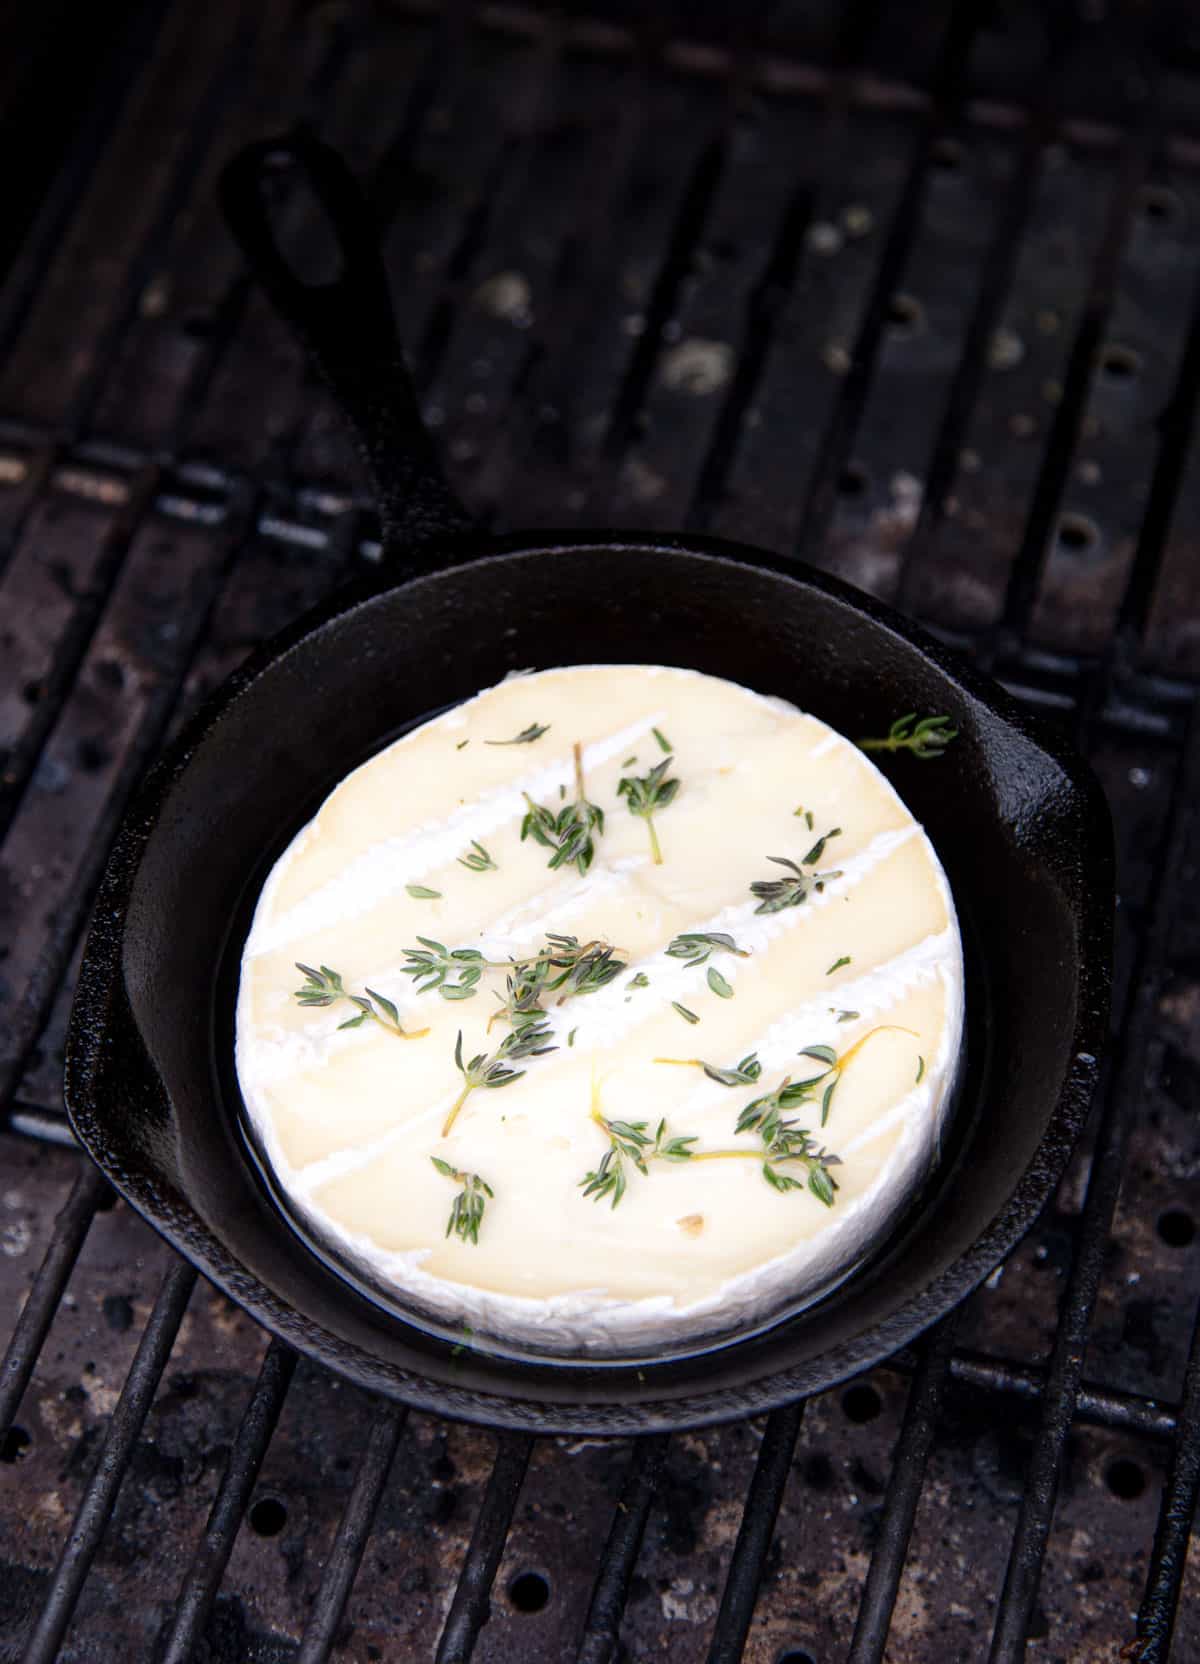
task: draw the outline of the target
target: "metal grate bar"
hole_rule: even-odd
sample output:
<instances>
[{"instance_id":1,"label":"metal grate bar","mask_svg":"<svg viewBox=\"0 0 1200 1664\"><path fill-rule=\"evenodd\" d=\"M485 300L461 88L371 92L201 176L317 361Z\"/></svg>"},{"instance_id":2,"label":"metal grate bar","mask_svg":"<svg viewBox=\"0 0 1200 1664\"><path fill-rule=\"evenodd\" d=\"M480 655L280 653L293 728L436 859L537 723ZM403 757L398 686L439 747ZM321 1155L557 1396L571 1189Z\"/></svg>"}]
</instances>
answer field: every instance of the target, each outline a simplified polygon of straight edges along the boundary
<instances>
[{"instance_id":1,"label":"metal grate bar","mask_svg":"<svg viewBox=\"0 0 1200 1664\"><path fill-rule=\"evenodd\" d=\"M886 321L887 308L907 262L920 226L927 174L934 143L957 108L966 82L965 69L979 18L977 8L960 2L952 13L935 70L933 104L920 126L906 182L879 262L862 323L853 350L850 366L835 398L830 423L824 435L804 507L795 552L799 557L819 565L836 505L837 481L843 469L867 398Z\"/></svg>"},{"instance_id":2,"label":"metal grate bar","mask_svg":"<svg viewBox=\"0 0 1200 1664\"><path fill-rule=\"evenodd\" d=\"M866 1578L847 1664L876 1664L882 1660L950 1366L957 1314L953 1312L924 1344L921 1361L911 1387L903 1425L884 1504L880 1533Z\"/></svg>"},{"instance_id":3,"label":"metal grate bar","mask_svg":"<svg viewBox=\"0 0 1200 1664\"><path fill-rule=\"evenodd\" d=\"M1166 550L1178 490L1187 465L1200 391L1200 288L1198 284L1186 344L1171 397L1157 424L1161 438L1132 566L1118 618L1117 637L1128 642L1141 638L1148 621L1160 568Z\"/></svg>"},{"instance_id":4,"label":"metal grate bar","mask_svg":"<svg viewBox=\"0 0 1200 1664\"><path fill-rule=\"evenodd\" d=\"M708 1664L739 1664L762 1582L763 1571L795 1448L805 1404L804 1400L770 1413L746 1500L708 1656Z\"/></svg>"},{"instance_id":5,"label":"metal grate bar","mask_svg":"<svg viewBox=\"0 0 1200 1664\"><path fill-rule=\"evenodd\" d=\"M611 412L603 449L610 464L621 456L630 443L662 343L664 331L677 303L680 285L694 258L694 251L711 208L726 160L726 130L734 105L733 88L729 88L720 130L703 146L683 193L671 234L645 313L645 323Z\"/></svg>"},{"instance_id":6,"label":"metal grate bar","mask_svg":"<svg viewBox=\"0 0 1200 1664\"><path fill-rule=\"evenodd\" d=\"M1085 1380L1080 1386L1076 1403L1076 1418L1099 1426L1156 1439L1170 1439L1174 1434L1178 1418L1174 1408L1136 1394L1117 1391ZM1046 1390L1045 1371L966 1351L951 1358L950 1372L955 1382L985 1391L1001 1393L1035 1403Z\"/></svg>"},{"instance_id":7,"label":"metal grate bar","mask_svg":"<svg viewBox=\"0 0 1200 1664\"><path fill-rule=\"evenodd\" d=\"M296 1355L284 1344L274 1339L267 1350L253 1394L242 1418L202 1538L177 1598L174 1619L161 1664L188 1664L204 1630L265 1453L269 1445L295 1369Z\"/></svg>"},{"instance_id":8,"label":"metal grate bar","mask_svg":"<svg viewBox=\"0 0 1200 1664\"><path fill-rule=\"evenodd\" d=\"M1052 530L1083 418L1095 361L1112 306L1120 262L1137 193L1149 167L1154 147L1153 124L1149 116L1154 100L1146 96L1147 119L1128 145L1111 197L1107 220L1093 267L1089 291L1065 371L1061 396L1056 406L1019 549L1009 576L1000 629L1016 637L1026 638L1043 573Z\"/></svg>"},{"instance_id":9,"label":"metal grate bar","mask_svg":"<svg viewBox=\"0 0 1200 1664\"><path fill-rule=\"evenodd\" d=\"M928 469L917 522L903 552L895 604L910 613L916 610L918 573L937 536L948 493L959 465L960 450L984 379L991 344L1014 279L1044 157L1044 151L1053 136L1056 87L1066 55L1067 37L1056 25L1056 14L1050 13L1048 25L1052 32L1043 86L1030 119L988 255L960 357L948 393Z\"/></svg>"},{"instance_id":10,"label":"metal grate bar","mask_svg":"<svg viewBox=\"0 0 1200 1664\"><path fill-rule=\"evenodd\" d=\"M1180 1415L1171 1464L1162 1497L1145 1593L1137 1619L1137 1651L1131 1655L1142 1664L1166 1664L1187 1559L1189 1543L1200 1490L1200 1310L1194 1320Z\"/></svg>"},{"instance_id":11,"label":"metal grate bar","mask_svg":"<svg viewBox=\"0 0 1200 1664\"><path fill-rule=\"evenodd\" d=\"M167 1362L196 1279L196 1271L179 1260L167 1272L115 1409L94 1471L51 1579L50 1590L24 1656L24 1664L54 1664L92 1560L110 1519L124 1474Z\"/></svg>"},{"instance_id":12,"label":"metal grate bar","mask_svg":"<svg viewBox=\"0 0 1200 1664\"><path fill-rule=\"evenodd\" d=\"M0 363L6 359L37 296L46 271L104 155L106 136L114 130L124 105L134 89L138 70L152 56L160 29L169 9L159 0L149 0L125 16L123 28L117 19L115 38L102 62L91 65L87 85L92 100L80 110L73 145L54 179L49 182L35 223L4 275L4 291L0 306ZM110 8L107 15L111 25L114 15Z\"/></svg>"},{"instance_id":13,"label":"metal grate bar","mask_svg":"<svg viewBox=\"0 0 1200 1664\"><path fill-rule=\"evenodd\" d=\"M649 1511L655 1495L669 1443L668 1435L655 1435L635 1441L628 1476L606 1542L599 1571L593 1589L584 1630L577 1656L577 1664L611 1664L617 1655L620 1626Z\"/></svg>"},{"instance_id":14,"label":"metal grate bar","mask_svg":"<svg viewBox=\"0 0 1200 1664\"><path fill-rule=\"evenodd\" d=\"M468 1664L479 1632L488 1618L491 1590L532 1449L532 1439L526 1435L508 1435L500 1440L497 1457L487 1485L460 1577L437 1649L436 1664Z\"/></svg>"},{"instance_id":15,"label":"metal grate bar","mask_svg":"<svg viewBox=\"0 0 1200 1664\"><path fill-rule=\"evenodd\" d=\"M320 1664L329 1658L386 1484L401 1433L407 1417L407 1408L393 1404L381 1404L371 1426L351 1494L344 1510L298 1654L297 1664Z\"/></svg>"},{"instance_id":16,"label":"metal grate bar","mask_svg":"<svg viewBox=\"0 0 1200 1664\"><path fill-rule=\"evenodd\" d=\"M17 1323L0 1369L0 1437L9 1429L18 1409L82 1245L99 1204L110 1194L107 1183L90 1161L85 1162L67 1201L55 1220L52 1237Z\"/></svg>"},{"instance_id":17,"label":"metal grate bar","mask_svg":"<svg viewBox=\"0 0 1200 1664\"><path fill-rule=\"evenodd\" d=\"M1200 708L1195 706L1184 764L1175 785L1170 817L1154 866L1154 889L1148 908L1149 924L1141 940L1117 1048L1121 1063L1102 1098L1101 1119L1083 1210L1077 1249L1063 1300L1042 1405L1042 1418L1033 1449L992 1640L989 1664L1018 1664L1022 1660L1053 1514L1065 1442L1072 1418L1086 1352L1090 1322L1103 1271L1105 1251L1120 1186L1129 1123L1144 1082L1149 1039L1175 897L1170 876L1183 871L1184 840L1200 787Z\"/></svg>"}]
</instances>

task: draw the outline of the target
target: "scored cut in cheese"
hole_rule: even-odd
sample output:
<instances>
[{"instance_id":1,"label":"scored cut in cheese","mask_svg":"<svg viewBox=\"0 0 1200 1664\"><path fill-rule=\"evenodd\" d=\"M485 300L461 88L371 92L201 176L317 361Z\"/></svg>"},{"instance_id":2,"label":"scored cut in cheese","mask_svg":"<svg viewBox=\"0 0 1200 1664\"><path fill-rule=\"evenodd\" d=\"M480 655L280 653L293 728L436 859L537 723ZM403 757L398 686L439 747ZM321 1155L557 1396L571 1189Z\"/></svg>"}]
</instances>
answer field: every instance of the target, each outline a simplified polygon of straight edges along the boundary
<instances>
[{"instance_id":1,"label":"scored cut in cheese","mask_svg":"<svg viewBox=\"0 0 1200 1664\"><path fill-rule=\"evenodd\" d=\"M305 1223L370 1277L418 1307L491 1336L550 1349L619 1354L755 1321L841 1278L890 1227L935 1160L962 1047L962 949L949 885L927 837L884 777L855 745L795 707L701 673L656 666L580 666L514 677L404 736L345 777L280 857L264 885L244 951L236 1017L236 1065L247 1112L278 1182ZM497 961L533 957L550 932L612 944L627 968L599 990L546 1006L554 1051L515 1063L520 1080L470 1093L446 1137L442 1128L464 1082L453 1057L460 1029L464 1060L495 1050L510 1029L496 1014L505 971L487 970L469 999L419 991L401 967L420 936ZM788 1116L840 1159L832 1207L805 1188L778 1192L763 1177L761 1139L734 1126L748 1102L827 1067L799 1054L816 1045L846 1060L821 1128L821 1087ZM626 1162L627 1187L618 1207L587 1197L582 1182L610 1148L596 1115L692 1138L691 1152L758 1151L758 1159L650 1160L645 1176ZM529 801L556 811L575 794L573 744L580 744L586 797L606 814L589 871L548 867L551 850L520 834ZM373 1021L343 1030L353 1005L301 1006L297 963L335 968L348 991L384 995L417 1038L401 1039ZM664 859L654 864L646 820L630 813L617 785L665 760L655 729L668 740L678 795L653 818ZM838 873L798 906L761 914L750 884L787 875L770 857L801 862L822 833L830 841L806 872ZM476 1243L445 1233L457 1187L430 1159L481 1177L491 1189ZM718 949L696 967L666 950L682 932L724 932L746 956ZM727 1068L754 1052L762 1068L756 1084L728 1087L707 1077L691 1058ZM496 865L477 872L461 863L476 842ZM549 729L531 742L498 745L534 725ZM708 981L713 968L734 992L721 998ZM805 1165L776 1166L803 1181Z\"/></svg>"}]
</instances>

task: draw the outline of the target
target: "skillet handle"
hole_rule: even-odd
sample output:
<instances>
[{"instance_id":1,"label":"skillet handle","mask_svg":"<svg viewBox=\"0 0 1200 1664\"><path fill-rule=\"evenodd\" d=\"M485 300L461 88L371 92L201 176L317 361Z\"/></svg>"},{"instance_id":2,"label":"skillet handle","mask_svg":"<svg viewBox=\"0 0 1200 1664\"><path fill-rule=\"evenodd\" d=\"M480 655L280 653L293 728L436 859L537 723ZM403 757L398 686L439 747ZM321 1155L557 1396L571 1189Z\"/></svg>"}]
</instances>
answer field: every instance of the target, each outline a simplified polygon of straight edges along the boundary
<instances>
[{"instance_id":1,"label":"skillet handle","mask_svg":"<svg viewBox=\"0 0 1200 1664\"><path fill-rule=\"evenodd\" d=\"M365 197L340 155L302 130L285 137L253 144L240 151L223 169L219 188L227 222L277 312L291 325L346 415L374 481L384 534L385 558L460 538L475 526L447 483L419 409L403 357L375 227ZM282 168L291 168L323 211L339 255L340 271L331 282L306 282L290 264L273 228L263 189L267 174Z\"/></svg>"}]
</instances>

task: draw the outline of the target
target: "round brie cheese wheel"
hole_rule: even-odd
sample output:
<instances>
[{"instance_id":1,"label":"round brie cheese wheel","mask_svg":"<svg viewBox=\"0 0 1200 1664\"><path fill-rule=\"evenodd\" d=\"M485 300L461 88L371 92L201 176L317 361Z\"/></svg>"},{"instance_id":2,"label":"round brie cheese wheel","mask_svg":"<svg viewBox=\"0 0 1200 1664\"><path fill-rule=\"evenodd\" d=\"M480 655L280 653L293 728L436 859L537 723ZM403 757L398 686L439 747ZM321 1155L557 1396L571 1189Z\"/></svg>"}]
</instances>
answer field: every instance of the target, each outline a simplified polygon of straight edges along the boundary
<instances>
[{"instance_id":1,"label":"round brie cheese wheel","mask_svg":"<svg viewBox=\"0 0 1200 1664\"><path fill-rule=\"evenodd\" d=\"M270 871L244 949L236 1013L237 1078L258 1143L288 1204L314 1235L403 1306L525 1348L615 1355L642 1352L760 1321L832 1286L888 1232L936 1159L963 1043L963 953L949 886L929 839L869 757L814 716L725 680L667 666L575 666L513 677L408 733L342 779Z\"/></svg>"}]
</instances>

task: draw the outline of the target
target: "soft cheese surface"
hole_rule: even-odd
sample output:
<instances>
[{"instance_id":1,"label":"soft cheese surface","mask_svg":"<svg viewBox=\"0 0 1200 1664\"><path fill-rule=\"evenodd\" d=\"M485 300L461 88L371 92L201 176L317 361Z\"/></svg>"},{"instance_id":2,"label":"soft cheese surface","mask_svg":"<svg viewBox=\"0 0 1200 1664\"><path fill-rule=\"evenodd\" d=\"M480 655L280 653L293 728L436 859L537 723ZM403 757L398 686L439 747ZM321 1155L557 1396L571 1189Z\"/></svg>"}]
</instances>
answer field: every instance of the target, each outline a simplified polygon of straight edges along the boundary
<instances>
[{"instance_id":1,"label":"soft cheese surface","mask_svg":"<svg viewBox=\"0 0 1200 1664\"><path fill-rule=\"evenodd\" d=\"M843 1274L888 1225L933 1161L962 1041L962 952L949 888L927 837L868 757L817 719L721 679L661 666L570 667L511 679L405 736L345 778L279 859L263 889L244 952L236 1021L237 1071L249 1114L280 1182L309 1223L372 1274L441 1313L514 1340L614 1352L741 1321ZM613 943L629 967L603 989L548 1008L557 1051L528 1061L515 1084L472 1092L447 1138L440 1130L462 1084L453 1059L459 1029L465 1057L494 1050L508 1029L488 1023L505 975L489 970L470 1000L418 993L399 967L419 935L501 959L531 956L549 931ZM776 1193L754 1159L657 1162L631 1180L618 1208L586 1198L579 1182L609 1148L592 1112L696 1137L695 1152L760 1148L753 1135L733 1133L740 1108L781 1083L821 1072L800 1050L818 1044L844 1055L870 1033L839 1080L824 1130L816 1103L789 1113L841 1158L832 1208L805 1190ZM591 871L548 870L549 850L519 838L526 796L556 811L561 787L573 794L572 742L581 741L587 795L607 816ZM395 1002L405 1027L430 1032L404 1041L373 1023L341 1031L353 1007L302 1008L295 961L334 967L354 992L368 986ZM819 834L836 829L818 867L842 873L800 906L758 915L750 883L784 875L767 857L802 858ZM654 727L669 739L679 794L655 819L664 862L653 864L646 825L617 796L618 779L663 761ZM444 1233L456 1186L433 1167L431 1155L484 1178L493 1190L476 1246ZM664 951L679 932L728 932L750 958L719 951L694 969ZM755 1051L764 1069L756 1086L731 1088L657 1058L702 1059L727 1067ZM499 868L477 873L458 863L477 839ZM496 746L534 723L550 729L533 743ZM733 986L733 998L717 997L706 980L711 965ZM438 900L413 898L410 884L441 892ZM690 1025L670 1003L677 1000L700 1018Z\"/></svg>"}]
</instances>

